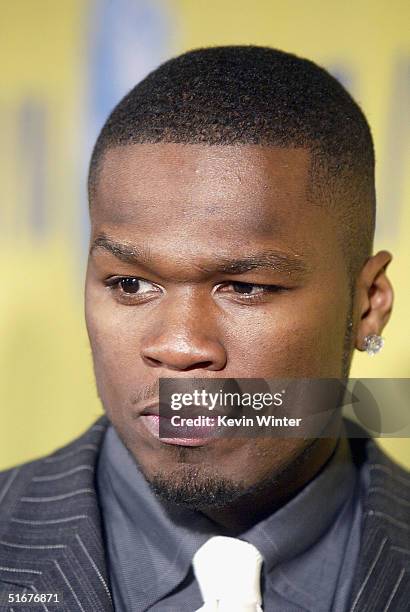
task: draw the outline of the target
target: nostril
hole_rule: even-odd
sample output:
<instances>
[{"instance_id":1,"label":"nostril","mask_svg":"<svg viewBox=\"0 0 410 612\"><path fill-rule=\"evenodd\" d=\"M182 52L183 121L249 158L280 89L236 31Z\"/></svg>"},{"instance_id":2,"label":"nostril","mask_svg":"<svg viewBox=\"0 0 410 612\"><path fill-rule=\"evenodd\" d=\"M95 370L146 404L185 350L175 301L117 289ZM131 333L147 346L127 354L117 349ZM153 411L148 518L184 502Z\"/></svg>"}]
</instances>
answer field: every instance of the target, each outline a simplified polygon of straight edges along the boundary
<instances>
[{"instance_id":1,"label":"nostril","mask_svg":"<svg viewBox=\"0 0 410 612\"><path fill-rule=\"evenodd\" d=\"M144 357L145 361L149 363L150 365L157 366L157 367L162 365L162 363L161 361L151 357L145 356Z\"/></svg>"},{"instance_id":2,"label":"nostril","mask_svg":"<svg viewBox=\"0 0 410 612\"><path fill-rule=\"evenodd\" d=\"M213 360L201 361L190 360L189 366L186 360L181 360L178 362L165 359L162 360L151 357L147 355L144 355L143 358L146 363L152 367L165 367L168 369L182 371L189 371L199 369L213 369Z\"/></svg>"},{"instance_id":3,"label":"nostril","mask_svg":"<svg viewBox=\"0 0 410 612\"><path fill-rule=\"evenodd\" d=\"M203 362L198 362L182 369L185 371L188 371L200 368L201 369L209 368L212 364L214 362L210 361L201 361Z\"/></svg>"}]
</instances>

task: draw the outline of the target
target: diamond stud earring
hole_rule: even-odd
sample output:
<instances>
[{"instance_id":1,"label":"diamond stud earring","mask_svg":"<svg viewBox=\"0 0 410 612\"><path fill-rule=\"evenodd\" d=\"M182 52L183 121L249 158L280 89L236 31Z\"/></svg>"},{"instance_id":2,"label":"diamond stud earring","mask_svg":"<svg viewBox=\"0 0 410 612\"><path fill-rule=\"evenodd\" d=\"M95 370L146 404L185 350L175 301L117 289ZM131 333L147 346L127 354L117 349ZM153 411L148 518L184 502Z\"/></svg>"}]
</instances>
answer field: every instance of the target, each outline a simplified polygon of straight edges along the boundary
<instances>
[{"instance_id":1,"label":"diamond stud earring","mask_svg":"<svg viewBox=\"0 0 410 612\"><path fill-rule=\"evenodd\" d=\"M373 356L380 352L384 344L384 339L380 336L376 334L367 335L364 339L363 344L364 349L368 355Z\"/></svg>"}]
</instances>

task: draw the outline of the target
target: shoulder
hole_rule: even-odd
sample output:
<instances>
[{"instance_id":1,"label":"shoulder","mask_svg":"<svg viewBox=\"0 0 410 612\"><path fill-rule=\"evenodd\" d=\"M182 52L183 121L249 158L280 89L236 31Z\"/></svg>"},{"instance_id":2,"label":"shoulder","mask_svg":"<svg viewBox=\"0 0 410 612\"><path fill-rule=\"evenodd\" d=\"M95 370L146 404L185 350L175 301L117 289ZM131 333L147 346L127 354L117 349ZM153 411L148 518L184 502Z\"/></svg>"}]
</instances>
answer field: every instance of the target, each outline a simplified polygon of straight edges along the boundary
<instances>
[{"instance_id":1,"label":"shoulder","mask_svg":"<svg viewBox=\"0 0 410 612\"><path fill-rule=\"evenodd\" d=\"M366 516L379 524L383 524L386 534L398 547L405 540L408 548L410 544L410 473L390 458L379 446L375 440L368 440L367 445L367 453L368 461L366 466L369 484L367 491L366 502L364 510Z\"/></svg>"},{"instance_id":2,"label":"shoulder","mask_svg":"<svg viewBox=\"0 0 410 612\"><path fill-rule=\"evenodd\" d=\"M347 434L349 439L353 460L359 468L364 468L368 474L368 479L370 483L369 487L372 491L374 488L393 493L399 488L402 493L406 496L410 496L410 472L401 466L388 456L380 446L376 439L371 437L366 431L354 423L347 420L345 420Z\"/></svg>"},{"instance_id":3,"label":"shoulder","mask_svg":"<svg viewBox=\"0 0 410 612\"><path fill-rule=\"evenodd\" d=\"M91 472L95 467L99 449L106 429L109 423L108 418L104 415L99 418L83 433L72 441L49 454L31 461L19 464L0 472L0 522L4 521L13 511L17 503L31 488L33 480L39 482L49 483L48 487L51 492L55 484L67 474L80 473L86 464Z\"/></svg>"},{"instance_id":4,"label":"shoulder","mask_svg":"<svg viewBox=\"0 0 410 612\"><path fill-rule=\"evenodd\" d=\"M368 437L364 439L350 439L353 457L358 458L366 481L361 497L362 511L362 527L360 537L360 549L358 563L355 570L350 609L355 612L386 609L397 610L405 610L410 596L410 584L404 578L410 570L410 473L395 462L383 451L375 440Z\"/></svg>"},{"instance_id":5,"label":"shoulder","mask_svg":"<svg viewBox=\"0 0 410 612\"><path fill-rule=\"evenodd\" d=\"M392 459L382 450L377 442L373 439L369 441L368 446L369 470L372 471L379 481L382 482L386 481L386 484L394 484L398 482L405 486L410 486L410 472Z\"/></svg>"},{"instance_id":6,"label":"shoulder","mask_svg":"<svg viewBox=\"0 0 410 612\"><path fill-rule=\"evenodd\" d=\"M381 448L376 439L372 438L362 429L349 421L347 428L353 459L362 472L366 483L364 487L362 500L364 516L366 526L374 525L382 528L388 538L397 544L401 541L404 535L407 542L410 531L410 473L387 455Z\"/></svg>"}]
</instances>

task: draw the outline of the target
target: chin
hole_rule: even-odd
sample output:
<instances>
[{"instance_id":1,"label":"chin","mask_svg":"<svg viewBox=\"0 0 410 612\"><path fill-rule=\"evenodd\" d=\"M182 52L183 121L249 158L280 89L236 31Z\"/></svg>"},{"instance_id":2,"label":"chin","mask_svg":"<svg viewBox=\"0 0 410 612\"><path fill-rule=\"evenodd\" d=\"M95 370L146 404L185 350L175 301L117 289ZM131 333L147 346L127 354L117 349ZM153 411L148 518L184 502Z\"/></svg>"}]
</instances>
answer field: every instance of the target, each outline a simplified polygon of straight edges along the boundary
<instances>
[{"instance_id":1,"label":"chin","mask_svg":"<svg viewBox=\"0 0 410 612\"><path fill-rule=\"evenodd\" d=\"M180 465L170 473L160 470L146 478L155 494L165 501L171 503L193 509L197 509L225 507L232 504L248 492L249 488L244 481L236 481L215 472L215 469L205 466Z\"/></svg>"}]
</instances>

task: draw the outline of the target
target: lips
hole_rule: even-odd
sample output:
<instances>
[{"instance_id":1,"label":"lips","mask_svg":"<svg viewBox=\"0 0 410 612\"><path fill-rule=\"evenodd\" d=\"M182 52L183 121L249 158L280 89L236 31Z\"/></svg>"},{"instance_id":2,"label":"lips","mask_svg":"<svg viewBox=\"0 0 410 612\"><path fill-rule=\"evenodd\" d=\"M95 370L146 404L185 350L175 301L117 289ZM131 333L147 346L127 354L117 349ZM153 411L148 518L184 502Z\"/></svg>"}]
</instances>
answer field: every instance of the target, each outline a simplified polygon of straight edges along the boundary
<instances>
[{"instance_id":1,"label":"lips","mask_svg":"<svg viewBox=\"0 0 410 612\"><path fill-rule=\"evenodd\" d=\"M142 407L142 411L140 408L140 414L141 416L150 415L159 416L160 410L161 407L161 411L166 408L166 404L160 404L159 400L158 399L148 404L147 405Z\"/></svg>"},{"instance_id":2,"label":"lips","mask_svg":"<svg viewBox=\"0 0 410 612\"><path fill-rule=\"evenodd\" d=\"M164 416L159 414L160 410L160 404L156 403L145 407L140 414L138 418L150 435L157 439L164 444L184 446L202 446L211 442L215 437L215 429L212 425L192 426L182 426L176 427L171 422L171 416Z\"/></svg>"}]
</instances>

